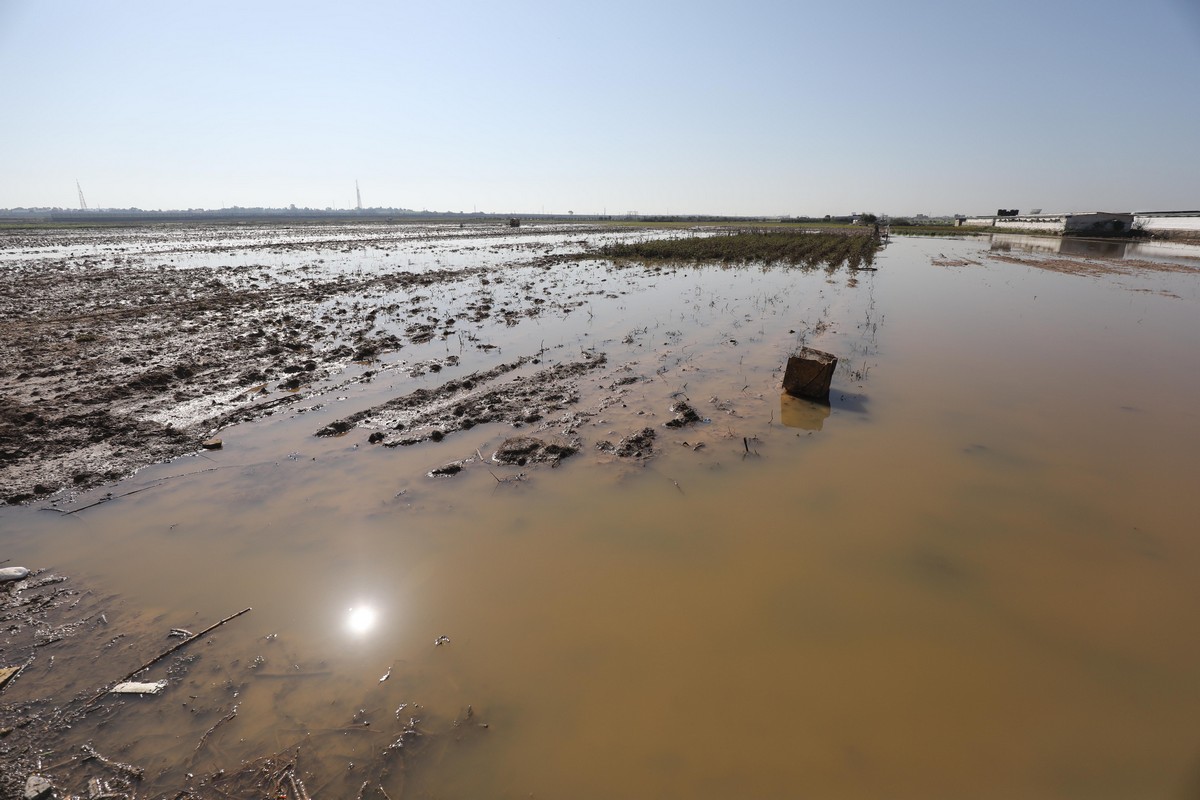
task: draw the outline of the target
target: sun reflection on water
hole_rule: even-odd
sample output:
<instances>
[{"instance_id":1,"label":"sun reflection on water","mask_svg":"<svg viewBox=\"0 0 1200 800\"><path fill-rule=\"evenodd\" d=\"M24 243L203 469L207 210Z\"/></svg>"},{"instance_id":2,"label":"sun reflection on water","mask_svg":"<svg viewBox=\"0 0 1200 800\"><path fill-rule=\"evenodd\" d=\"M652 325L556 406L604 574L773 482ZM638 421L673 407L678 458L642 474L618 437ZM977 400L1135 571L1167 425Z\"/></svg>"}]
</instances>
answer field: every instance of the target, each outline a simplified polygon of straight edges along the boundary
<instances>
[{"instance_id":1,"label":"sun reflection on water","mask_svg":"<svg viewBox=\"0 0 1200 800\"><path fill-rule=\"evenodd\" d=\"M346 619L346 628L352 633L358 635L364 635L368 633L375 627L378 616L374 608L365 605L348 608Z\"/></svg>"}]
</instances>

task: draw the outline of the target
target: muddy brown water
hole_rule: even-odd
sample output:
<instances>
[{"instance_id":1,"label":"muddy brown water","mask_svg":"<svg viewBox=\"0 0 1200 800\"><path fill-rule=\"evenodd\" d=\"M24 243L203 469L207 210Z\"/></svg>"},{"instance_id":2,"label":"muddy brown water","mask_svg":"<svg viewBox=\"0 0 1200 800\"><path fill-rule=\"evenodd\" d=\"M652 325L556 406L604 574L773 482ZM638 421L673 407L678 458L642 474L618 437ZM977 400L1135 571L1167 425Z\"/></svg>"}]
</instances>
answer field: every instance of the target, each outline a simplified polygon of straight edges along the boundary
<instances>
[{"instance_id":1,"label":"muddy brown water","mask_svg":"<svg viewBox=\"0 0 1200 800\"><path fill-rule=\"evenodd\" d=\"M352 796L410 714L437 740L380 782L391 797L1185 797L1200 768L1200 526L1200 273L1072 275L989 259L989 240L893 239L870 272L704 267L611 271L601 262L563 265L553 275L569 286L618 285L626 294L590 293L575 310L482 330L504 353L471 350L456 336L402 349L393 360L461 354L462 364L435 376L392 372L222 433L225 448L155 466L66 503L0 510L4 559L59 571L113 599L109 626L198 629L247 606L254 610L192 646L196 657L162 695L125 701L103 726L81 725L76 738L146 768L149 793L176 788L198 774L299 744L316 796ZM435 466L494 450L513 430L491 423L413 447L370 447L365 429L328 439L312 436L320 426L396 395L523 354L564 361L590 350L607 354L606 371L580 380L578 409L595 409L622 374L640 377L619 399L581 422L584 450L555 468L467 464L454 478L426 477ZM842 356L828 409L779 397L782 360L802 342ZM116 648L92 654L71 684L100 686L138 662ZM644 464L607 456L594 446L654 426L657 455ZM33 667L5 691L4 701L52 695L64 675ZM678 431L663 426L681 396L705 419ZM239 713L197 749L202 734L235 705ZM148 489L67 516L60 512L143 487ZM414 261L451 260L437 240ZM581 237L556 232L555 247Z\"/></svg>"}]
</instances>

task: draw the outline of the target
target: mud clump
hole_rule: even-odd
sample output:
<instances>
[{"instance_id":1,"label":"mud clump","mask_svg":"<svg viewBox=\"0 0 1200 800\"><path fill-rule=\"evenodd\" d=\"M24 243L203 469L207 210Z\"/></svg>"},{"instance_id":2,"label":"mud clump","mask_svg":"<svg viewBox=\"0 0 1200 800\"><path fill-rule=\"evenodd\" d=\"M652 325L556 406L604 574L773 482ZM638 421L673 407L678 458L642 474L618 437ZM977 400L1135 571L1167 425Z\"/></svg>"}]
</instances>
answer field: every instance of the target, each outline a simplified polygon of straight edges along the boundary
<instances>
[{"instance_id":1,"label":"mud clump","mask_svg":"<svg viewBox=\"0 0 1200 800\"><path fill-rule=\"evenodd\" d=\"M493 456L493 460L499 463L522 466L532 463L549 463L555 466L563 460L577 453L579 449L577 444L555 441L548 442L534 436L519 436L509 438L502 443Z\"/></svg>"},{"instance_id":2,"label":"mud clump","mask_svg":"<svg viewBox=\"0 0 1200 800\"><path fill-rule=\"evenodd\" d=\"M680 401L673 404L670 409L674 415L673 419L665 423L666 427L675 428L682 428L686 426L700 421L702 419L693 408L685 402Z\"/></svg>"},{"instance_id":3,"label":"mud clump","mask_svg":"<svg viewBox=\"0 0 1200 800\"><path fill-rule=\"evenodd\" d=\"M636 433L624 437L615 445L608 441L597 442L597 449L624 458L647 460L654 455L653 444L657 436L656 431L652 428L647 427Z\"/></svg>"},{"instance_id":4,"label":"mud clump","mask_svg":"<svg viewBox=\"0 0 1200 800\"><path fill-rule=\"evenodd\" d=\"M323 437L343 435L353 428L354 424L345 420L338 420L318 430L314 435ZM373 433L371 444L379 441L383 438L375 439Z\"/></svg>"}]
</instances>

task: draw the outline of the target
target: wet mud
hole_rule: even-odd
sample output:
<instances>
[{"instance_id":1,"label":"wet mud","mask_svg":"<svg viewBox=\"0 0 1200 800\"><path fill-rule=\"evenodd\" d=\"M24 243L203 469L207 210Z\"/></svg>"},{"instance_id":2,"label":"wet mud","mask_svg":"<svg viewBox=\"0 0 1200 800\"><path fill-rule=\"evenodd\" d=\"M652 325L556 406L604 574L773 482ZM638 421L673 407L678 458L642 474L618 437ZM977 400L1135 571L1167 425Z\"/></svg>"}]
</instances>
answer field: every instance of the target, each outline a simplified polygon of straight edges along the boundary
<instances>
[{"instance_id":1,"label":"wet mud","mask_svg":"<svg viewBox=\"0 0 1200 800\"><path fill-rule=\"evenodd\" d=\"M374 249L384 253L437 245L459 254L483 247L470 243L487 239L490 251L503 252L505 268L523 264L547 268L562 259L544 246L529 255L531 235L502 231L414 231L411 226L363 226L322 232L301 228L243 232L235 228L201 232L164 228L118 233L104 230L0 235L0 496L2 502L21 503L65 489L84 489L128 475L138 467L199 449L202 441L224 426L261 416L324 388L353 362L368 362L406 346L458 335L462 328L497 316L509 325L541 314L555 302L526 293L496 308L494 287L505 279L475 259L452 268L425 265L418 271L395 265L340 275L326 263L338 255ZM455 315L442 319L428 315L429 296L454 292L473 279L472 296ZM454 429L475 419L467 416L446 427ZM310 259L299 265L286 259L308 254ZM223 256L235 256L240 263L220 263Z\"/></svg>"}]
</instances>

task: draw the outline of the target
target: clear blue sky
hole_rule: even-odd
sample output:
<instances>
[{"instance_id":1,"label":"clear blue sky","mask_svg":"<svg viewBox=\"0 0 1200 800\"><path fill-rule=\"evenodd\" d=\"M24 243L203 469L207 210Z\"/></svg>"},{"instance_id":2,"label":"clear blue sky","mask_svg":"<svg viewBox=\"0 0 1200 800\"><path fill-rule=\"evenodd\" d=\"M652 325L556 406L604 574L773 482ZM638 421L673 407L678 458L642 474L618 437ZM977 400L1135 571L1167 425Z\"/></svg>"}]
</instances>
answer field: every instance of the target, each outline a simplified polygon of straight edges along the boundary
<instances>
[{"instance_id":1,"label":"clear blue sky","mask_svg":"<svg viewBox=\"0 0 1200 800\"><path fill-rule=\"evenodd\" d=\"M352 207L357 178L365 206L504 212L787 214L992 212L998 207L1055 210L1162 210L1200 207L1200 0L1005 0L806 2L802 0L545 2L365 2L0 0L0 207L77 206L77 178L91 207L173 208L240 206Z\"/></svg>"}]
</instances>

